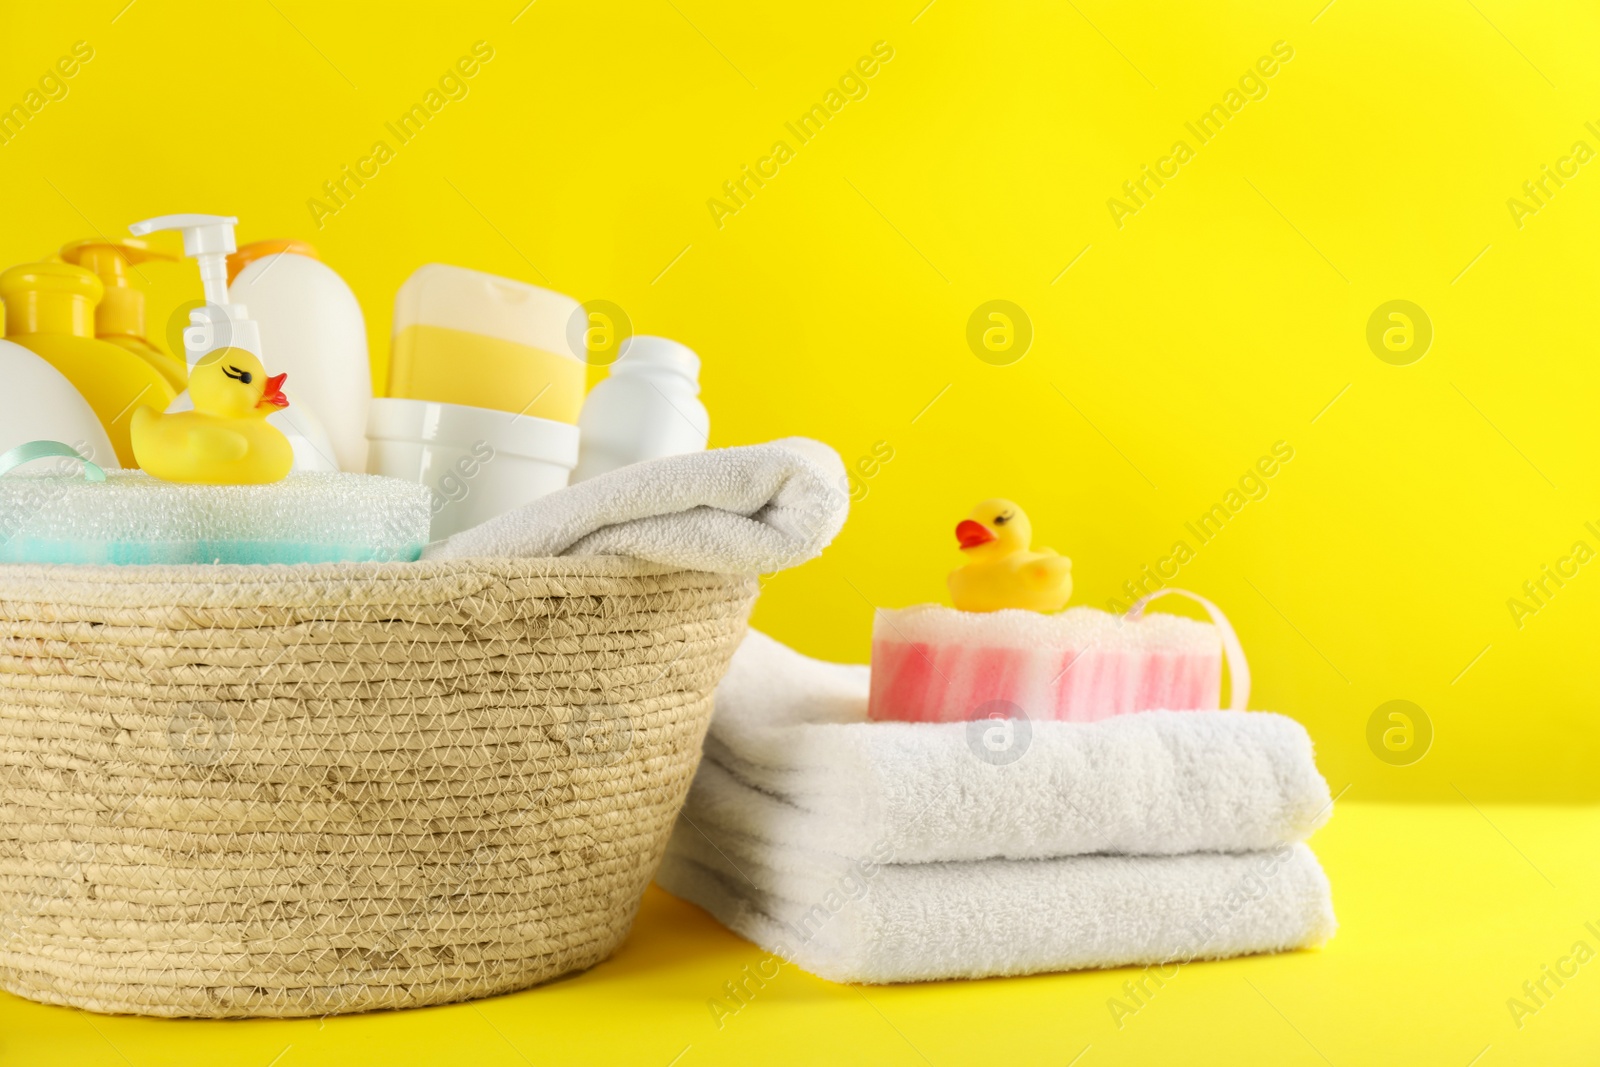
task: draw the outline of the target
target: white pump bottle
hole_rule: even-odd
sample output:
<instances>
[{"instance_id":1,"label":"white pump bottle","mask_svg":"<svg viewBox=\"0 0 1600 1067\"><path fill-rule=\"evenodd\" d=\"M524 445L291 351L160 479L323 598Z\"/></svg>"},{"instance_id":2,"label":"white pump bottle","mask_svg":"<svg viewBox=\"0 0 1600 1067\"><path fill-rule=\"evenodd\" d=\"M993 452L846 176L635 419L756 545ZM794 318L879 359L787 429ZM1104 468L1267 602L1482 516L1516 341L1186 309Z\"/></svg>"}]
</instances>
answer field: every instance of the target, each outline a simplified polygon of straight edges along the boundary
<instances>
[{"instance_id":1,"label":"white pump bottle","mask_svg":"<svg viewBox=\"0 0 1600 1067\"><path fill-rule=\"evenodd\" d=\"M246 306L228 300L227 255L236 250L234 231L237 217L197 214L174 214L143 220L128 227L135 237L159 231L176 230L182 232L185 255L194 259L200 270L206 304L190 311L190 325L183 334L187 365L193 367L204 355L223 347L240 347L259 357L271 370L271 360L263 355L259 325L249 318ZM268 421L287 436L294 451L294 469L300 471L338 471L332 443L310 408L293 402L293 383L287 383L290 406L268 416ZM193 402L185 390L168 406L169 411L193 410Z\"/></svg>"}]
</instances>

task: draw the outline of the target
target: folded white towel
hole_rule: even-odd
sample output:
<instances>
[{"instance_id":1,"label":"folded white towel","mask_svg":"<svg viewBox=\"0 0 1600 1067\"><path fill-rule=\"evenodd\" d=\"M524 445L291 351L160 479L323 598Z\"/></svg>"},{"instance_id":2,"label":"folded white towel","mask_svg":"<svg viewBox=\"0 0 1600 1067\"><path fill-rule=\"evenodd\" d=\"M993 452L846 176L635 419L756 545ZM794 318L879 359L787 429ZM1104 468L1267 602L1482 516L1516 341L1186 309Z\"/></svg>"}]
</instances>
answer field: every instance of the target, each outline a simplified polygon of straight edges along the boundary
<instances>
[{"instance_id":1,"label":"folded white towel","mask_svg":"<svg viewBox=\"0 0 1600 1067\"><path fill-rule=\"evenodd\" d=\"M1117 716L1094 723L867 723L868 668L818 662L752 630L736 653L716 696L716 712L705 744L706 762L691 791L689 806L728 828L763 841L859 858L882 844L902 863L991 858L1042 858L1094 853L1162 854L1256 851L1304 839L1329 816L1332 804L1303 726L1287 717L1259 712L1151 712ZM748 796L726 787L741 783L755 788Z\"/></svg>"},{"instance_id":2,"label":"folded white towel","mask_svg":"<svg viewBox=\"0 0 1600 1067\"><path fill-rule=\"evenodd\" d=\"M424 559L442 559L472 556L624 555L685 569L738 574L768 573L794 566L818 555L841 529L849 506L845 472L838 455L824 444L804 438L789 438L769 443L686 454L630 465L566 488L426 548Z\"/></svg>"},{"instance_id":3,"label":"folded white towel","mask_svg":"<svg viewBox=\"0 0 1600 1067\"><path fill-rule=\"evenodd\" d=\"M886 863L887 851L856 859L763 845L707 825L680 820L656 879L665 890L706 908L716 919L770 952L832 981L878 983L1010 975L1084 968L1182 962L1312 946L1330 937L1335 928L1326 878L1306 845L1284 845L1267 852L1150 857L1082 856L1063 859L911 864Z\"/></svg>"}]
</instances>

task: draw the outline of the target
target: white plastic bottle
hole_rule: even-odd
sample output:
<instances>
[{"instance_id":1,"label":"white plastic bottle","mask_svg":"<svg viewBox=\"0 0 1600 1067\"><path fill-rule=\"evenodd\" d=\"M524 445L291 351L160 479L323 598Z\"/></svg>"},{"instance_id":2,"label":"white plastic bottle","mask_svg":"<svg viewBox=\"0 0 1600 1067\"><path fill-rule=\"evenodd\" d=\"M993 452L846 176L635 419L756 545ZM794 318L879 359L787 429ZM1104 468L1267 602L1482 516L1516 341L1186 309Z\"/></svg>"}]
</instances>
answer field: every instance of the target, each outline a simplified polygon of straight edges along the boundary
<instances>
[{"instance_id":1,"label":"white plastic bottle","mask_svg":"<svg viewBox=\"0 0 1600 1067\"><path fill-rule=\"evenodd\" d=\"M102 467L116 467L117 459L107 435L94 411L68 379L46 360L18 344L0 339L0 380L6 383L0 393L0 454L31 441L50 440L68 444Z\"/></svg>"},{"instance_id":2,"label":"white plastic bottle","mask_svg":"<svg viewBox=\"0 0 1600 1067\"><path fill-rule=\"evenodd\" d=\"M580 440L579 463L570 480L575 483L639 461L704 450L709 437L709 415L699 397L700 358L691 350L678 342L654 336L635 336L625 342L621 356L611 367L609 376L589 391L579 419Z\"/></svg>"},{"instance_id":3,"label":"white plastic bottle","mask_svg":"<svg viewBox=\"0 0 1600 1067\"><path fill-rule=\"evenodd\" d=\"M366 430L372 387L364 318L355 295L340 276L317 258L312 246L292 239L246 244L228 257L230 302L246 306L259 326L272 371L289 372L285 390L291 400L290 410L310 410L331 443L338 469L359 472L366 470Z\"/></svg>"}]
</instances>

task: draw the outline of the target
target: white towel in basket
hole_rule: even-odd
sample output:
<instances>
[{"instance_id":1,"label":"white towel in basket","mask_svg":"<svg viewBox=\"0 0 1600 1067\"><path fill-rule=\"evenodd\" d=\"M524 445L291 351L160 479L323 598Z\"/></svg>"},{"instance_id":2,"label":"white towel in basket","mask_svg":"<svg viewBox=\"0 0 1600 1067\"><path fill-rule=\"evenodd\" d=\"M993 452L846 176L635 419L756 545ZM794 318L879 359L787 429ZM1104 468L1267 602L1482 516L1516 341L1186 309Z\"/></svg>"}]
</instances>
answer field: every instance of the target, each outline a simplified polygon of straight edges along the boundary
<instances>
[{"instance_id":1,"label":"white towel in basket","mask_svg":"<svg viewBox=\"0 0 1600 1067\"><path fill-rule=\"evenodd\" d=\"M769 443L685 454L630 465L573 485L426 548L423 559L444 559L473 556L623 555L685 569L734 574L768 573L795 566L817 556L841 529L848 510L848 487L842 462L832 448L807 438L787 438Z\"/></svg>"}]
</instances>

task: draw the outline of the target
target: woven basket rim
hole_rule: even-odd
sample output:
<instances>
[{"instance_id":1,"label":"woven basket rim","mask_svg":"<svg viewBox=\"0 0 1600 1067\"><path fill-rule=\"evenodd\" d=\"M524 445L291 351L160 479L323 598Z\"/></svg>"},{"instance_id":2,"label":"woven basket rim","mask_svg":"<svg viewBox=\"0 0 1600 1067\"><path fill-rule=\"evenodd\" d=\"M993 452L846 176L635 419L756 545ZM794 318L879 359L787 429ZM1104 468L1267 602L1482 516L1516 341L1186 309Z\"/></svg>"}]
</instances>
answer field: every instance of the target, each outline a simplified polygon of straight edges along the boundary
<instances>
[{"instance_id":1,"label":"woven basket rim","mask_svg":"<svg viewBox=\"0 0 1600 1067\"><path fill-rule=\"evenodd\" d=\"M645 577L693 571L689 568L615 555L513 557L499 556L461 557L444 560L388 561L271 564L112 564L0 563L0 581L54 579L72 582L130 584L182 584L198 582L234 585L281 581L286 576L301 580L387 580L407 578L431 579L456 573L485 571L530 577ZM703 571L708 575L722 572Z\"/></svg>"},{"instance_id":2,"label":"woven basket rim","mask_svg":"<svg viewBox=\"0 0 1600 1067\"><path fill-rule=\"evenodd\" d=\"M362 607L370 612L385 604L446 605L500 588L516 586L527 595L602 595L626 593L635 582L664 583L673 587L714 587L755 577L699 571L624 556L476 557L436 561L299 564L210 564L158 565L72 564L0 564L0 618L53 616L90 609L155 612L168 625L179 625L187 611L200 609L234 611L258 606L269 608L302 608L314 613Z\"/></svg>"}]
</instances>

